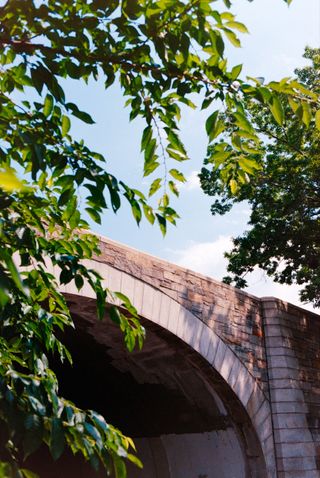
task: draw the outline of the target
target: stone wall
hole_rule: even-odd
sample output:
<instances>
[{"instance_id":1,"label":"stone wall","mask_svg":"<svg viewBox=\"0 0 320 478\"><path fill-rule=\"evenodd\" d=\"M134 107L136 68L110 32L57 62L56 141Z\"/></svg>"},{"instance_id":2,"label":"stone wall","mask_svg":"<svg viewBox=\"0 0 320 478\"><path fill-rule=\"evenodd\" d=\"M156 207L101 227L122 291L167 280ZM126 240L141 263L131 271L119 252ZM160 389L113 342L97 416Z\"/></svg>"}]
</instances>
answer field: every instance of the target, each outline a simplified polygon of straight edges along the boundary
<instances>
[{"instance_id":1,"label":"stone wall","mask_svg":"<svg viewBox=\"0 0 320 478\"><path fill-rule=\"evenodd\" d=\"M101 240L102 254L96 260L135 277L161 291L182 305L211 329L229 346L249 371L263 391L266 398L265 415L259 410L260 416L266 415L266 420L261 419L260 429L270 428L270 446L274 446L278 478L320 478L320 316L273 298L257 298L207 277L108 240ZM271 423L268 416L271 409Z\"/></svg>"},{"instance_id":2,"label":"stone wall","mask_svg":"<svg viewBox=\"0 0 320 478\"><path fill-rule=\"evenodd\" d=\"M319 316L273 298L262 298L264 315L271 404L275 442L275 448L277 460L278 478L319 478L320 434L319 424L320 414L320 325Z\"/></svg>"},{"instance_id":3,"label":"stone wall","mask_svg":"<svg viewBox=\"0 0 320 478\"><path fill-rule=\"evenodd\" d=\"M207 277L111 241L101 239L102 254L90 262L89 266L97 269L104 279L106 286L124 293L132 299L142 317L158 324L181 339L195 352L200 354L212 367L226 383L241 402L253 426L262 448L268 474L263 472L261 476L271 478L320 478L320 316L273 298L257 298ZM79 294L75 287L70 284L63 290L68 295ZM86 286L79 292L84 297L93 297L91 288Z\"/></svg>"},{"instance_id":4,"label":"stone wall","mask_svg":"<svg viewBox=\"0 0 320 478\"><path fill-rule=\"evenodd\" d=\"M138 279L160 290L182 305L212 329L225 343L229 345L262 387L267 396L268 392L265 350L261 309L261 304L259 299L229 286L189 270L108 240L101 242L102 254L94 259L100 262L105 263Z\"/></svg>"}]
</instances>

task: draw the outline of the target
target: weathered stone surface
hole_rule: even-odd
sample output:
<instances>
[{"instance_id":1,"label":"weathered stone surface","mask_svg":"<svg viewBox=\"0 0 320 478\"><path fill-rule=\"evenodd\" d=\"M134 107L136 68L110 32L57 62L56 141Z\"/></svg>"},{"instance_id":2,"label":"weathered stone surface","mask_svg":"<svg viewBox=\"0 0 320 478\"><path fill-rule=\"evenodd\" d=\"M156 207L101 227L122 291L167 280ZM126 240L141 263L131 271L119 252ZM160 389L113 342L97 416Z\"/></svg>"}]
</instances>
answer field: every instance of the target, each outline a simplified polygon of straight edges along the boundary
<instances>
[{"instance_id":1,"label":"weathered stone surface","mask_svg":"<svg viewBox=\"0 0 320 478\"><path fill-rule=\"evenodd\" d=\"M273 298L257 298L209 278L110 241L101 240L102 254L93 261L102 276L106 275L106 283L112 290L121 290L131 298L141 316L156 323L177 337L209 363L237 398L248 415L262 447L267 468L267 476L257 470L255 477L282 478L320 478L320 323L319 316ZM63 291L67 294L78 294L72 285ZM84 290L82 295L86 295L90 291Z\"/></svg>"}]
</instances>

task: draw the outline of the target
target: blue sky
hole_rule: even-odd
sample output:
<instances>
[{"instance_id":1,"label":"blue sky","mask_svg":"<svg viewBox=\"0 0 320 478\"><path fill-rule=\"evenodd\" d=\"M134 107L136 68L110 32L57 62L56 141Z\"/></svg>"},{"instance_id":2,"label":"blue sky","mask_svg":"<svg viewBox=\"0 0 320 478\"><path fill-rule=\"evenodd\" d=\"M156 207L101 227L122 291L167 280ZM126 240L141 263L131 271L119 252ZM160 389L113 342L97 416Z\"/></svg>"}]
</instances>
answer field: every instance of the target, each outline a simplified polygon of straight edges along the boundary
<instances>
[{"instance_id":1,"label":"blue sky","mask_svg":"<svg viewBox=\"0 0 320 478\"><path fill-rule=\"evenodd\" d=\"M185 109L181 123L181 133L189 153L190 161L182 167L188 181L182 188L180 198L175 205L181 217L176 227L170 227L164 239L158 228L150 226L145 220L138 229L125 204L115 216L112 212L107 212L100 227L92 223L93 230L112 239L157 256L219 279L224 275L225 265L223 253L231 244L230 237L238 235L245 230L249 212L248 206L244 204L239 205L230 213L223 217L212 217L210 213L211 199L204 196L197 183L197 172L201 167L207 144L204 124L208 111L202 112ZM249 29L251 35L242 35L242 49L228 48L229 65L244 64L243 75L262 76L268 79L278 79L292 75L295 67L305 64L302 55L306 45L320 47L320 0L294 0L289 8L282 0L255 0L252 4L245 0L237 0L232 10ZM102 84L98 82L85 87L76 84L67 83L66 89L69 99L75 101L95 118L96 125L90 126L75 122L73 129L77 136L83 137L90 146L105 155L108 160L110 172L127 182L132 186L147 192L149 182L142 178L142 158L139 151L141 132L144 125L140 119L129 124L128 117L129 111L123 107L124 101L119 87L115 86L105 92ZM298 304L297 288L277 285L266 279L262 272L256 271L250 280L251 286L247 291L260 296L273 295Z\"/></svg>"}]
</instances>

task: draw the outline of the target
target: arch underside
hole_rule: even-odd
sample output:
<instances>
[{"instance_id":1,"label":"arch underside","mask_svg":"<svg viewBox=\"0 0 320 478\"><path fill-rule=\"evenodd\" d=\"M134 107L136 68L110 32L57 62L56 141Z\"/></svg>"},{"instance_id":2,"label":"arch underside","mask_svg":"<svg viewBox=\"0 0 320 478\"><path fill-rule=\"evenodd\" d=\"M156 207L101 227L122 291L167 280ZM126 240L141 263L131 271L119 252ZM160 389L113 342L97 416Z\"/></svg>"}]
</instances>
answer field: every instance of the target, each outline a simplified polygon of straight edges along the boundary
<instances>
[{"instance_id":1,"label":"arch underside","mask_svg":"<svg viewBox=\"0 0 320 478\"><path fill-rule=\"evenodd\" d=\"M77 401L81 407L96 409L125 433L135 438L139 455L144 463L144 470L129 466L129 478L263 478L267 476L262 452L258 439L246 410L225 380L202 356L174 334L148 319L141 318L147 332L147 338L142 350L128 353L125 348L121 334L108 318L100 323L95 319L95 299L77 297L69 294L67 298L76 323L76 331L69 331L66 339L75 361L74 368L58 370L64 395Z\"/></svg>"}]
</instances>

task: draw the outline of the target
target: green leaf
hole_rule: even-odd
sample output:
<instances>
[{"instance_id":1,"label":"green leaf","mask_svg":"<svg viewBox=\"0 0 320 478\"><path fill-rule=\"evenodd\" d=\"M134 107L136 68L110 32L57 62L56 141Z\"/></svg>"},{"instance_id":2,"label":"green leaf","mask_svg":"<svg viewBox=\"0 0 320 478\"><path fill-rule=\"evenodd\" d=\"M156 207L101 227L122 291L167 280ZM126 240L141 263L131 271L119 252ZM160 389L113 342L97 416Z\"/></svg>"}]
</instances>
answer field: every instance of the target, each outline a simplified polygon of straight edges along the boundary
<instances>
[{"instance_id":1,"label":"green leaf","mask_svg":"<svg viewBox=\"0 0 320 478\"><path fill-rule=\"evenodd\" d=\"M236 180L235 179L231 179L229 183L230 189L232 194L235 195L237 193L238 189L238 184Z\"/></svg>"},{"instance_id":2,"label":"green leaf","mask_svg":"<svg viewBox=\"0 0 320 478\"><path fill-rule=\"evenodd\" d=\"M180 151L176 149L173 149L169 147L167 147L166 150L170 157L176 160L177 161L184 161L188 160L188 158L185 154Z\"/></svg>"},{"instance_id":3,"label":"green leaf","mask_svg":"<svg viewBox=\"0 0 320 478\"><path fill-rule=\"evenodd\" d=\"M249 32L246 26L242 23L235 21L229 21L224 24L226 25L230 28L235 29L242 33L249 33Z\"/></svg>"},{"instance_id":4,"label":"green leaf","mask_svg":"<svg viewBox=\"0 0 320 478\"><path fill-rule=\"evenodd\" d=\"M62 115L62 136L66 136L70 129L71 124L70 121L69 117L64 115L63 117Z\"/></svg>"},{"instance_id":5,"label":"green leaf","mask_svg":"<svg viewBox=\"0 0 320 478\"><path fill-rule=\"evenodd\" d=\"M26 188L25 187L22 181L17 177L16 172L12 169L8 167L1 171L0 169L0 188L9 193L16 191L21 191Z\"/></svg>"},{"instance_id":6,"label":"green leaf","mask_svg":"<svg viewBox=\"0 0 320 478\"><path fill-rule=\"evenodd\" d=\"M97 427L98 427L104 432L106 432L108 430L108 426L103 416L94 411L90 410L90 414L92 419Z\"/></svg>"},{"instance_id":7,"label":"green leaf","mask_svg":"<svg viewBox=\"0 0 320 478\"><path fill-rule=\"evenodd\" d=\"M303 85L297 81L293 80L292 82L291 80L290 86L297 90L307 97L312 99L316 101L318 101L318 94L314 92L307 88Z\"/></svg>"},{"instance_id":8,"label":"green leaf","mask_svg":"<svg viewBox=\"0 0 320 478\"><path fill-rule=\"evenodd\" d=\"M127 478L126 467L124 463L123 459L121 459L116 456L115 456L113 460L114 462L115 478Z\"/></svg>"},{"instance_id":9,"label":"green leaf","mask_svg":"<svg viewBox=\"0 0 320 478\"><path fill-rule=\"evenodd\" d=\"M140 225L139 224L141 220L142 214L141 209L139 203L135 200L131 200L131 205L132 213L138 225Z\"/></svg>"},{"instance_id":10,"label":"green leaf","mask_svg":"<svg viewBox=\"0 0 320 478\"><path fill-rule=\"evenodd\" d=\"M173 181L169 181L168 184L171 191L175 196L179 197L179 191L176 185Z\"/></svg>"},{"instance_id":11,"label":"green leaf","mask_svg":"<svg viewBox=\"0 0 320 478\"><path fill-rule=\"evenodd\" d=\"M146 177L153 173L159 166L159 162L154 159L154 160L149 162L144 165L144 177ZM154 157L157 158L157 156Z\"/></svg>"},{"instance_id":12,"label":"green leaf","mask_svg":"<svg viewBox=\"0 0 320 478\"><path fill-rule=\"evenodd\" d=\"M58 418L52 418L51 423L50 449L51 454L54 460L57 460L62 454L65 448L65 441L63 428L61 420Z\"/></svg>"},{"instance_id":13,"label":"green leaf","mask_svg":"<svg viewBox=\"0 0 320 478\"><path fill-rule=\"evenodd\" d=\"M235 47L239 48L241 45L240 41L233 31L226 28L223 29L228 39Z\"/></svg>"},{"instance_id":14,"label":"green leaf","mask_svg":"<svg viewBox=\"0 0 320 478\"><path fill-rule=\"evenodd\" d=\"M158 214L156 214L156 218L163 236L165 236L166 232L166 219L162 216Z\"/></svg>"},{"instance_id":15,"label":"green leaf","mask_svg":"<svg viewBox=\"0 0 320 478\"><path fill-rule=\"evenodd\" d=\"M309 104L310 103L304 102L302 104L303 113L302 118L303 123L305 124L307 128L311 125L310 124L312 117L312 112Z\"/></svg>"},{"instance_id":16,"label":"green leaf","mask_svg":"<svg viewBox=\"0 0 320 478\"><path fill-rule=\"evenodd\" d=\"M219 152L215 152L207 159L208 163L214 163L215 167L217 167L224 163L231 155L233 153L230 151L217 151Z\"/></svg>"},{"instance_id":17,"label":"green leaf","mask_svg":"<svg viewBox=\"0 0 320 478\"><path fill-rule=\"evenodd\" d=\"M84 122L88 124L93 124L95 123L91 116L87 113L80 110L79 109L77 105L73 103L66 103L66 108L71 111L73 115Z\"/></svg>"},{"instance_id":18,"label":"green leaf","mask_svg":"<svg viewBox=\"0 0 320 478\"><path fill-rule=\"evenodd\" d=\"M29 430L25 433L23 443L24 458L26 458L33 453L39 449L42 443L42 432L39 428L39 430Z\"/></svg>"},{"instance_id":19,"label":"green leaf","mask_svg":"<svg viewBox=\"0 0 320 478\"><path fill-rule=\"evenodd\" d=\"M60 207L66 204L71 200L74 193L74 190L72 189L65 189L60 196L58 200L58 204Z\"/></svg>"},{"instance_id":20,"label":"green leaf","mask_svg":"<svg viewBox=\"0 0 320 478\"><path fill-rule=\"evenodd\" d=\"M148 126L144 129L141 141L141 151L145 150L149 143L152 138L152 130L151 126Z\"/></svg>"},{"instance_id":21,"label":"green leaf","mask_svg":"<svg viewBox=\"0 0 320 478\"><path fill-rule=\"evenodd\" d=\"M251 134L251 135L255 135L255 131L251 123L245 115L246 114L239 112L234 113L234 115L236 122L237 126L241 129L239 130L243 130Z\"/></svg>"},{"instance_id":22,"label":"green leaf","mask_svg":"<svg viewBox=\"0 0 320 478\"><path fill-rule=\"evenodd\" d=\"M246 173L250 174L254 174L256 170L260 169L260 167L257 162L248 158L242 156L240 157L239 157L238 161L240 168L244 170Z\"/></svg>"},{"instance_id":23,"label":"green leaf","mask_svg":"<svg viewBox=\"0 0 320 478\"><path fill-rule=\"evenodd\" d=\"M143 464L142 463L136 456L132 454L128 454L127 457L128 461L129 460L141 469L143 468ZM134 449L136 448L134 447L133 447Z\"/></svg>"},{"instance_id":24,"label":"green leaf","mask_svg":"<svg viewBox=\"0 0 320 478\"><path fill-rule=\"evenodd\" d=\"M206 123L206 131L209 138L212 131L215 127L218 117L219 112L217 111L216 111L213 113L207 118Z\"/></svg>"},{"instance_id":25,"label":"green leaf","mask_svg":"<svg viewBox=\"0 0 320 478\"><path fill-rule=\"evenodd\" d=\"M298 109L300 105L300 103L299 103L293 99L293 98L289 96L288 99L289 104L293 112L294 112L295 114Z\"/></svg>"},{"instance_id":26,"label":"green leaf","mask_svg":"<svg viewBox=\"0 0 320 478\"><path fill-rule=\"evenodd\" d=\"M161 187L162 179L160 178L156 178L152 183L149 190L149 197L150 197L156 193L160 188Z\"/></svg>"},{"instance_id":27,"label":"green leaf","mask_svg":"<svg viewBox=\"0 0 320 478\"><path fill-rule=\"evenodd\" d=\"M186 179L182 173L176 169L171 169L170 171L169 169L169 174L175 179L180 182L186 182Z\"/></svg>"},{"instance_id":28,"label":"green leaf","mask_svg":"<svg viewBox=\"0 0 320 478\"><path fill-rule=\"evenodd\" d=\"M94 221L99 224L101 224L101 218L100 214L96 209L89 207L85 208L85 209L93 221Z\"/></svg>"},{"instance_id":29,"label":"green leaf","mask_svg":"<svg viewBox=\"0 0 320 478\"><path fill-rule=\"evenodd\" d=\"M109 316L110 318L115 324L120 325L121 321L121 316L119 311L117 307L112 306L109 310Z\"/></svg>"},{"instance_id":30,"label":"green leaf","mask_svg":"<svg viewBox=\"0 0 320 478\"><path fill-rule=\"evenodd\" d=\"M155 216L151 207L144 203L143 206L143 208L144 214L146 218L150 224L154 224L155 220Z\"/></svg>"},{"instance_id":31,"label":"green leaf","mask_svg":"<svg viewBox=\"0 0 320 478\"><path fill-rule=\"evenodd\" d=\"M52 95L48 94L45 99L43 111L44 114L47 118L52 112L53 108L53 104L54 104Z\"/></svg>"},{"instance_id":32,"label":"green leaf","mask_svg":"<svg viewBox=\"0 0 320 478\"><path fill-rule=\"evenodd\" d=\"M280 99L279 96L274 94L272 97L271 103L269 104L270 110L274 118L279 125L283 125L284 121L284 112L282 104Z\"/></svg>"},{"instance_id":33,"label":"green leaf","mask_svg":"<svg viewBox=\"0 0 320 478\"><path fill-rule=\"evenodd\" d=\"M9 272L17 288L24 294L26 294L26 290L22 282L20 274L11 256L8 251L4 248L3 247L0 251L0 258L4 261Z\"/></svg>"},{"instance_id":34,"label":"green leaf","mask_svg":"<svg viewBox=\"0 0 320 478\"><path fill-rule=\"evenodd\" d=\"M315 123L318 130L320 130L320 110L318 110L315 115Z\"/></svg>"},{"instance_id":35,"label":"green leaf","mask_svg":"<svg viewBox=\"0 0 320 478\"><path fill-rule=\"evenodd\" d=\"M25 478L39 478L39 475L29 470L24 468L20 468L20 472L22 473Z\"/></svg>"},{"instance_id":36,"label":"green leaf","mask_svg":"<svg viewBox=\"0 0 320 478\"><path fill-rule=\"evenodd\" d=\"M211 115L210 115L206 121L206 130L209 137L209 141L211 141L217 137L225 128L224 123L220 120L219 119L219 113L220 112L216 111Z\"/></svg>"},{"instance_id":37,"label":"green leaf","mask_svg":"<svg viewBox=\"0 0 320 478\"><path fill-rule=\"evenodd\" d=\"M243 65L241 64L238 65L232 68L231 75L230 75L232 80L236 80L239 76L242 70Z\"/></svg>"}]
</instances>

